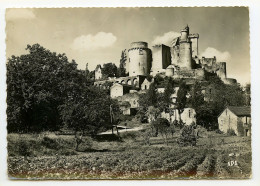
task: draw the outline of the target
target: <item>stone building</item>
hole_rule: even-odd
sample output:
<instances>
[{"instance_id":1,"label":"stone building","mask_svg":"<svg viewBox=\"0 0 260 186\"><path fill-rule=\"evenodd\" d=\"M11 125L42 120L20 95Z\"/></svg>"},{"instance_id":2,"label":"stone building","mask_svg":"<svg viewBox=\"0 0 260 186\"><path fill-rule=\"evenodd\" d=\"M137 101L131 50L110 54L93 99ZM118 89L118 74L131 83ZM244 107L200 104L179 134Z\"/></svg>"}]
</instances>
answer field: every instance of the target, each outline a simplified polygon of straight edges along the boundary
<instances>
[{"instance_id":1,"label":"stone building","mask_svg":"<svg viewBox=\"0 0 260 186\"><path fill-rule=\"evenodd\" d=\"M191 125L193 123L197 124L196 123L196 114L195 109L191 108L185 108L183 112L181 114L181 120L187 125ZM163 112L161 113L161 117L166 119L170 122L173 122L175 120L180 121L180 117L177 109L174 109L172 113L167 113Z\"/></svg>"},{"instance_id":2,"label":"stone building","mask_svg":"<svg viewBox=\"0 0 260 186\"><path fill-rule=\"evenodd\" d=\"M102 79L102 69L101 65L97 65L96 69L95 70L95 80L99 80Z\"/></svg>"},{"instance_id":3,"label":"stone building","mask_svg":"<svg viewBox=\"0 0 260 186\"><path fill-rule=\"evenodd\" d=\"M165 45L161 44L162 45L157 45L153 46L152 55L153 56L152 67L150 74L154 76L159 73L165 72L166 68L171 64L171 54L170 47L169 47Z\"/></svg>"},{"instance_id":4,"label":"stone building","mask_svg":"<svg viewBox=\"0 0 260 186\"><path fill-rule=\"evenodd\" d=\"M131 47L128 51L128 56L129 56L128 60L129 72L129 76L148 75L150 72L152 60L152 53L150 49L149 50L148 45L146 42L138 41L140 42L135 42L131 43Z\"/></svg>"},{"instance_id":5,"label":"stone building","mask_svg":"<svg viewBox=\"0 0 260 186\"><path fill-rule=\"evenodd\" d=\"M249 106L243 106L239 107L235 106L229 106L218 116L218 120L219 130L225 133L227 133L228 129L232 129L238 137L239 136L250 136L251 134L251 107Z\"/></svg>"},{"instance_id":6,"label":"stone building","mask_svg":"<svg viewBox=\"0 0 260 186\"><path fill-rule=\"evenodd\" d=\"M128 85L124 85L117 83L116 83L112 86L111 86L110 90L110 94L111 98L115 98L121 96L122 96L130 92L130 90L132 87Z\"/></svg>"},{"instance_id":7,"label":"stone building","mask_svg":"<svg viewBox=\"0 0 260 186\"><path fill-rule=\"evenodd\" d=\"M151 84L152 84L152 81L148 81L146 77L145 79L141 85L141 90L148 90L149 89Z\"/></svg>"}]
</instances>

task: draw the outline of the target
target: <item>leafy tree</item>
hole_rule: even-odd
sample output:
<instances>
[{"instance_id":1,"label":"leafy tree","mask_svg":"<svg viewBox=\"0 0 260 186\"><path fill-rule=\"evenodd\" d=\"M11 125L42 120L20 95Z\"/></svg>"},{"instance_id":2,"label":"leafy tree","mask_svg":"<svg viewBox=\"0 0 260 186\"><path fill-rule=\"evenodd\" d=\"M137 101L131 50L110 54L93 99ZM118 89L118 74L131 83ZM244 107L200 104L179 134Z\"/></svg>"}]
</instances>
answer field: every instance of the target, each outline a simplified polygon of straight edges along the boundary
<instances>
[{"instance_id":1,"label":"leafy tree","mask_svg":"<svg viewBox=\"0 0 260 186\"><path fill-rule=\"evenodd\" d=\"M249 83L250 84L246 84L245 89L245 98L246 100L245 101L247 106L251 106L251 84Z\"/></svg>"},{"instance_id":2,"label":"leafy tree","mask_svg":"<svg viewBox=\"0 0 260 186\"><path fill-rule=\"evenodd\" d=\"M58 107L77 87L74 86L75 82L81 83L84 81L84 77L77 69L77 65L73 59L70 63L65 54L56 54L55 52L51 52L38 44L31 45L27 45L26 51L28 50L29 54L18 56L13 56L8 59L7 66L7 117L8 127L7 125L8 132L23 132L49 130L57 130L62 124L59 115Z\"/></svg>"},{"instance_id":3,"label":"leafy tree","mask_svg":"<svg viewBox=\"0 0 260 186\"><path fill-rule=\"evenodd\" d=\"M106 63L105 65L104 63L102 70L102 74L104 78L111 77L116 77L118 76L117 71L117 66L113 63Z\"/></svg>"},{"instance_id":4,"label":"leafy tree","mask_svg":"<svg viewBox=\"0 0 260 186\"><path fill-rule=\"evenodd\" d=\"M191 107L195 109L196 111L197 109L197 108L204 104L204 97L202 93L202 89L200 83L196 81L192 88L191 92L190 103L191 103Z\"/></svg>"},{"instance_id":5,"label":"leafy tree","mask_svg":"<svg viewBox=\"0 0 260 186\"><path fill-rule=\"evenodd\" d=\"M60 109L63 122L65 123L67 127L73 129L75 133L79 131L84 134L94 135L100 132L111 128L115 121L115 117L119 111L118 104L107 95L104 91L93 86L91 87L86 87L82 91L78 99L72 98L67 100L64 104L60 106ZM111 114L110 109L111 105L113 108L113 118L111 122Z\"/></svg>"},{"instance_id":6,"label":"leafy tree","mask_svg":"<svg viewBox=\"0 0 260 186\"><path fill-rule=\"evenodd\" d=\"M158 102L157 103L158 107L161 111L170 112L170 106L173 104L171 96L174 92L174 85L173 80L174 79L170 78L168 79L167 80L165 85L165 89L164 93L158 94L157 97Z\"/></svg>"},{"instance_id":7,"label":"leafy tree","mask_svg":"<svg viewBox=\"0 0 260 186\"><path fill-rule=\"evenodd\" d=\"M186 105L187 97L186 98L187 93L187 89L188 90L186 85L184 81L181 81L180 83L178 93L177 91L176 107L178 111L179 117L180 122L181 120L181 115L184 110L184 109Z\"/></svg>"},{"instance_id":8,"label":"leafy tree","mask_svg":"<svg viewBox=\"0 0 260 186\"><path fill-rule=\"evenodd\" d=\"M127 59L126 50L123 50L121 54L120 63L118 70L118 76L121 77L125 77L126 75L126 63Z\"/></svg>"},{"instance_id":9,"label":"leafy tree","mask_svg":"<svg viewBox=\"0 0 260 186\"><path fill-rule=\"evenodd\" d=\"M195 134L195 129L194 131L195 126L193 125L185 125L182 130L177 142L181 146L186 146L190 145L195 146L197 141L197 138Z\"/></svg>"},{"instance_id":10,"label":"leafy tree","mask_svg":"<svg viewBox=\"0 0 260 186\"><path fill-rule=\"evenodd\" d=\"M139 114L141 119L141 120L145 120L147 116L146 113L148 109L149 106L154 106L154 108L157 104L157 93L154 83L152 83L149 88L147 92L145 94L141 94L139 100L138 116Z\"/></svg>"},{"instance_id":11,"label":"leafy tree","mask_svg":"<svg viewBox=\"0 0 260 186\"><path fill-rule=\"evenodd\" d=\"M154 121L155 120L159 117L160 113L160 110L159 109L154 107L155 106L149 106L146 113L147 118L151 119L150 120L150 121Z\"/></svg>"},{"instance_id":12,"label":"leafy tree","mask_svg":"<svg viewBox=\"0 0 260 186\"><path fill-rule=\"evenodd\" d=\"M164 118L157 118L156 120L152 122L152 127L155 129L156 133L156 137L158 134L162 134L161 135L164 139L166 144L168 145L168 139L170 132L171 134L170 128L170 124L168 120Z\"/></svg>"}]
</instances>

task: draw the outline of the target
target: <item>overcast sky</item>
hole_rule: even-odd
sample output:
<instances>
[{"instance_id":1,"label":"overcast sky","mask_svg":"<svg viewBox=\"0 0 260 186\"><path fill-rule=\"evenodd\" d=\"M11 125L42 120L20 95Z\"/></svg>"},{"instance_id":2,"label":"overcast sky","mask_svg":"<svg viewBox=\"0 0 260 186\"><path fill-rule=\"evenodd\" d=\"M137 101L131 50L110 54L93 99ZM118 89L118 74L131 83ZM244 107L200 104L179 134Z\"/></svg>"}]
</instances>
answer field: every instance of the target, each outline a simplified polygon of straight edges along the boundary
<instances>
[{"instance_id":1,"label":"overcast sky","mask_svg":"<svg viewBox=\"0 0 260 186\"><path fill-rule=\"evenodd\" d=\"M112 62L118 65L122 50L129 48L131 42L136 41L146 41L151 49L153 44L162 43L167 44L175 37L179 35L181 29L188 24L190 28L190 33L199 33L199 54L208 57L216 56L218 61L227 61L227 77L236 78L242 85L250 81L249 31L249 12L247 8L230 8L74 8L52 9L8 9L6 12L6 40L7 48L6 53L7 57L14 55L20 55L26 53L25 49L27 44L31 44L38 43L44 47L54 52L65 53L70 60L75 59L80 69L85 69L86 63L88 63L89 69L93 70L97 64L103 64L108 62Z\"/></svg>"}]
</instances>

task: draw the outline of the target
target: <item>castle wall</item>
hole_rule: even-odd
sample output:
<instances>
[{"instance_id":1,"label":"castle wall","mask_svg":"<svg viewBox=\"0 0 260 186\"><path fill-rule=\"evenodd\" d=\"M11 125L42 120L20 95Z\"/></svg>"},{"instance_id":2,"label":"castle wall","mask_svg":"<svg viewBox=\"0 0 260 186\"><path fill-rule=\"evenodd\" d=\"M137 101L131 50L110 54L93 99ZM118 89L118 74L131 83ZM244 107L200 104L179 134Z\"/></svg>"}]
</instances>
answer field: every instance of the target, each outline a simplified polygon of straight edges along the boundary
<instances>
[{"instance_id":1,"label":"castle wall","mask_svg":"<svg viewBox=\"0 0 260 186\"><path fill-rule=\"evenodd\" d=\"M124 94L123 89L123 85L118 84L114 84L110 89L110 94L111 98L115 98L119 96L122 96Z\"/></svg>"},{"instance_id":2,"label":"castle wall","mask_svg":"<svg viewBox=\"0 0 260 186\"><path fill-rule=\"evenodd\" d=\"M217 74L222 80L226 78L226 63L224 62L220 62L216 64L218 64L218 70L216 72Z\"/></svg>"},{"instance_id":3,"label":"castle wall","mask_svg":"<svg viewBox=\"0 0 260 186\"><path fill-rule=\"evenodd\" d=\"M215 63L216 65L216 57L215 56L212 58L208 58L202 57L201 62L202 65L206 65L212 67Z\"/></svg>"},{"instance_id":4,"label":"castle wall","mask_svg":"<svg viewBox=\"0 0 260 186\"><path fill-rule=\"evenodd\" d=\"M205 70L201 68L197 69L195 69L195 78L200 79L198 80L203 80L205 77Z\"/></svg>"},{"instance_id":5,"label":"castle wall","mask_svg":"<svg viewBox=\"0 0 260 186\"><path fill-rule=\"evenodd\" d=\"M152 70L154 75L161 72L164 72L167 67L171 64L171 52L170 47L169 47L165 45L156 45L154 46L153 47L153 51L152 49L153 55Z\"/></svg>"},{"instance_id":6,"label":"castle wall","mask_svg":"<svg viewBox=\"0 0 260 186\"><path fill-rule=\"evenodd\" d=\"M151 51L148 47L147 49L147 43L143 42L135 42L131 44L132 49L131 47L128 51L129 55L128 64L129 62L129 76L146 75L147 75L150 73L151 65Z\"/></svg>"},{"instance_id":7,"label":"castle wall","mask_svg":"<svg viewBox=\"0 0 260 186\"><path fill-rule=\"evenodd\" d=\"M190 34L189 36L190 40L192 43L192 57L194 58L199 55L197 54L199 53L198 50L198 44L199 34L195 33L197 34Z\"/></svg>"},{"instance_id":8,"label":"castle wall","mask_svg":"<svg viewBox=\"0 0 260 186\"><path fill-rule=\"evenodd\" d=\"M195 58L195 56L198 56L198 38L191 38L192 46L192 57Z\"/></svg>"}]
</instances>

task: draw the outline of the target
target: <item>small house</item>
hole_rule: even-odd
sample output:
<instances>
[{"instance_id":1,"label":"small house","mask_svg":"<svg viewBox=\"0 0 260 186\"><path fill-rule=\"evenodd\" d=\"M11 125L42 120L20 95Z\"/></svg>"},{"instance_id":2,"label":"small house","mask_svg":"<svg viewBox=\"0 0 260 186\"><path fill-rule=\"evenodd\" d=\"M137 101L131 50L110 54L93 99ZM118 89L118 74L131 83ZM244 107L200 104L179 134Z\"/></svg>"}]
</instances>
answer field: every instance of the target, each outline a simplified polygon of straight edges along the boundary
<instances>
[{"instance_id":1,"label":"small house","mask_svg":"<svg viewBox=\"0 0 260 186\"><path fill-rule=\"evenodd\" d=\"M227 133L228 130L231 129L234 131L237 136L250 136L251 134L251 107L249 106L239 106L241 107L235 106L229 106L224 109L224 111L218 116L218 120L219 130L225 133Z\"/></svg>"},{"instance_id":2,"label":"small house","mask_svg":"<svg viewBox=\"0 0 260 186\"><path fill-rule=\"evenodd\" d=\"M111 98L115 98L121 96L122 96L130 92L130 90L132 87L127 85L123 85L118 83L116 83L112 86L111 86L110 90L110 94Z\"/></svg>"}]
</instances>

